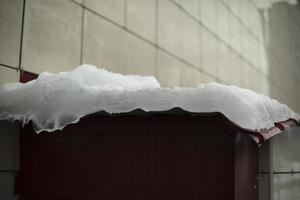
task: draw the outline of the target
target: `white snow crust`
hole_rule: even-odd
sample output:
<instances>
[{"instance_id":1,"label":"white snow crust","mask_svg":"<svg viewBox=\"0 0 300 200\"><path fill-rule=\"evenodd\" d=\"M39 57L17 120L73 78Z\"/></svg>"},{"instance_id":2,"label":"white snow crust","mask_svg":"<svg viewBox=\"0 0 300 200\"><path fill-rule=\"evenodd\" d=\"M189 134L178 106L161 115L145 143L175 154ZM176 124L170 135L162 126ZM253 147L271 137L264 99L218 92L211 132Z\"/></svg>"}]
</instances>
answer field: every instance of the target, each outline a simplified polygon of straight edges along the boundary
<instances>
[{"instance_id":1,"label":"white snow crust","mask_svg":"<svg viewBox=\"0 0 300 200\"><path fill-rule=\"evenodd\" d=\"M47 131L51 132L57 130L62 129L68 124L78 122L81 117L100 111L105 111L109 113L120 113L129 112L138 108L148 111L163 111L178 107L191 112L220 112L233 122L244 128L255 130L265 129L273 127L275 122L280 122L292 118L300 121L300 116L284 105L275 100L247 89L243 89L233 86L228 86L216 83L202 84L197 87L191 88L162 88L158 82L154 77L115 74L91 65L83 65L69 72L63 72L55 74L44 72L37 79L24 84L20 83L8 84L0 91L0 120L19 120L24 124L32 121L36 132Z\"/></svg>"}]
</instances>

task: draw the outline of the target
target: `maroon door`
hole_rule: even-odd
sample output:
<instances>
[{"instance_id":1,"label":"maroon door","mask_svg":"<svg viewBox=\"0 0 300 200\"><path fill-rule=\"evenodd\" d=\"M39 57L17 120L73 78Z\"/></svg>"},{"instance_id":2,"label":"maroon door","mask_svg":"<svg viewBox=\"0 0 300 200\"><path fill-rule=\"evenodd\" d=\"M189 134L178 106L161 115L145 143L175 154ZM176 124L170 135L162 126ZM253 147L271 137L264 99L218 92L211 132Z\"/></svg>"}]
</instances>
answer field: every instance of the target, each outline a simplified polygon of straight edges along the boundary
<instances>
[{"instance_id":1,"label":"maroon door","mask_svg":"<svg viewBox=\"0 0 300 200\"><path fill-rule=\"evenodd\" d=\"M35 200L50 199L63 199L67 200L92 199L115 200L125 199L136 200L149 199L154 200L183 200L194 199L217 200L233 200L235 195L234 188L235 172L235 141L236 135L230 127L219 117L205 116L200 117L184 116L150 116L146 117L130 116L111 117L91 116L83 119L77 124L70 125L60 132L35 134L32 130L31 126L27 126L21 130L21 199ZM245 196L249 191L243 190Z\"/></svg>"}]
</instances>

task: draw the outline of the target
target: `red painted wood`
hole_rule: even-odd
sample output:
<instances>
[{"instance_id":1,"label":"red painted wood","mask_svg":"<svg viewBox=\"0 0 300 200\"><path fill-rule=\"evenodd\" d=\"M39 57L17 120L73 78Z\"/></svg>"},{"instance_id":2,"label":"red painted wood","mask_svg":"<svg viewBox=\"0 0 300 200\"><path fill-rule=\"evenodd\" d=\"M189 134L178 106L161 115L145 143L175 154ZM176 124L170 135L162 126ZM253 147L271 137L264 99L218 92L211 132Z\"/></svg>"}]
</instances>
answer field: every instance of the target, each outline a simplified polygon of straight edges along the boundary
<instances>
[{"instance_id":1,"label":"red painted wood","mask_svg":"<svg viewBox=\"0 0 300 200\"><path fill-rule=\"evenodd\" d=\"M38 76L37 74L25 71L22 71L20 74L20 80L18 80L22 83L25 83L32 80L36 79Z\"/></svg>"},{"instance_id":2,"label":"red painted wood","mask_svg":"<svg viewBox=\"0 0 300 200\"><path fill-rule=\"evenodd\" d=\"M235 141L235 199L240 199L247 200L258 199L258 181L257 177L258 167L258 149L256 144L252 140L247 137L245 137L241 134L237 134Z\"/></svg>"},{"instance_id":3,"label":"red painted wood","mask_svg":"<svg viewBox=\"0 0 300 200\"><path fill-rule=\"evenodd\" d=\"M70 125L63 130L52 133L45 133L35 134L29 124L21 130L21 175L20 199L27 199L99 199L110 200L129 199L133 200L150 199L164 200L173 199L180 199L233 200L235 195L235 180L236 175L253 177L255 175L246 170L238 170L234 167L244 166L236 164L236 133L221 116L152 116L146 117L130 116L108 117L93 115L83 119L77 124ZM258 164L247 158L255 155L244 151L240 155L243 160L246 155L249 166ZM249 193L246 181L243 199L245 199ZM247 135L243 134L239 137L246 137L251 140Z\"/></svg>"}]
</instances>

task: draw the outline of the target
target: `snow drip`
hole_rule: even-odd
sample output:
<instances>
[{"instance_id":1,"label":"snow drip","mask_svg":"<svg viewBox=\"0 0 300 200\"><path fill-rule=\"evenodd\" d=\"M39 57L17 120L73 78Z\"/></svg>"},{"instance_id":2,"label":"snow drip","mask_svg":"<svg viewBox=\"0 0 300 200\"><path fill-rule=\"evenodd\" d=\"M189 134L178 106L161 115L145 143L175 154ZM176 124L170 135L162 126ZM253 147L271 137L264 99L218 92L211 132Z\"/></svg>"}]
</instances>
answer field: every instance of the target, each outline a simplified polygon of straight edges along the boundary
<instances>
[{"instance_id":1,"label":"snow drip","mask_svg":"<svg viewBox=\"0 0 300 200\"><path fill-rule=\"evenodd\" d=\"M275 122L280 122L291 118L299 120L300 116L284 105L275 100L247 89L243 89L233 86L228 86L216 83L202 84L197 87L191 88L162 88L158 82L154 77L115 74L91 65L83 65L69 72L63 72L55 74L44 72L37 79L24 84L20 83L8 84L0 91L0 120L19 120L24 124L32 121L36 132L47 131L53 131L63 129L66 125L78 122L81 117L100 111L105 111L109 113L120 113L129 112L138 108L148 111L163 111L178 107L191 112L220 112L233 122L244 128L255 130L265 129L273 127Z\"/></svg>"}]
</instances>

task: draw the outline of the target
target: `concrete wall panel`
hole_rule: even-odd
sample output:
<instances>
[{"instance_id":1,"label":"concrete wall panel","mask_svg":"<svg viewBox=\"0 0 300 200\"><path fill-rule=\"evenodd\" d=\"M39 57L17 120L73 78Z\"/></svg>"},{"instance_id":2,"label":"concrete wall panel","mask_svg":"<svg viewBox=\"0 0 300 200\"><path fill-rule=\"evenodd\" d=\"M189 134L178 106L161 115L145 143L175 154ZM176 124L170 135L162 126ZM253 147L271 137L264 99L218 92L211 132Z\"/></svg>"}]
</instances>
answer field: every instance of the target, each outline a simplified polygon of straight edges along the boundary
<instances>
[{"instance_id":1,"label":"concrete wall panel","mask_svg":"<svg viewBox=\"0 0 300 200\"><path fill-rule=\"evenodd\" d=\"M27 0L26 4L23 45L23 55L22 59L23 63L23 68L31 72L38 73L45 71L56 72L70 70L76 67L80 64L80 51L81 29L81 20L82 12L81 7L70 1L52 0Z\"/></svg>"},{"instance_id":2,"label":"concrete wall panel","mask_svg":"<svg viewBox=\"0 0 300 200\"><path fill-rule=\"evenodd\" d=\"M197 19L201 18L200 17L200 0L183 0L182 3L182 7L186 9L191 15Z\"/></svg>"},{"instance_id":3,"label":"concrete wall panel","mask_svg":"<svg viewBox=\"0 0 300 200\"><path fill-rule=\"evenodd\" d=\"M193 20L188 16L184 14L182 14L181 21L182 19L182 24L181 28L182 32L181 38L182 44L182 51L181 55L178 55L188 62L198 67L200 66L200 60L199 56L200 52L200 25L194 20Z\"/></svg>"},{"instance_id":4,"label":"concrete wall panel","mask_svg":"<svg viewBox=\"0 0 300 200\"><path fill-rule=\"evenodd\" d=\"M169 55L162 51L158 50L157 54L157 77L162 86L168 87L177 86L181 85L181 66L182 66L181 62L177 59Z\"/></svg>"},{"instance_id":5,"label":"concrete wall panel","mask_svg":"<svg viewBox=\"0 0 300 200\"><path fill-rule=\"evenodd\" d=\"M9 83L18 82L19 80L19 72L17 70L8 68L0 65L0 91L2 87L2 86L7 83Z\"/></svg>"},{"instance_id":6,"label":"concrete wall panel","mask_svg":"<svg viewBox=\"0 0 300 200\"><path fill-rule=\"evenodd\" d=\"M125 6L125 0L85 0L85 5L89 8L117 23L121 25L125 25L125 11L126 7Z\"/></svg>"},{"instance_id":7,"label":"concrete wall panel","mask_svg":"<svg viewBox=\"0 0 300 200\"><path fill-rule=\"evenodd\" d=\"M155 43L156 21L156 0L127 0L127 20L126 22L127 28L131 30L154 43Z\"/></svg>"},{"instance_id":8,"label":"concrete wall panel","mask_svg":"<svg viewBox=\"0 0 300 200\"><path fill-rule=\"evenodd\" d=\"M158 9L158 45L161 46L174 54L178 56L180 56L182 52L182 44L181 46L182 40L182 33L181 35L182 29L181 16L184 16L183 15L179 8L173 3L169 0L159 0Z\"/></svg>"},{"instance_id":9,"label":"concrete wall panel","mask_svg":"<svg viewBox=\"0 0 300 200\"><path fill-rule=\"evenodd\" d=\"M203 24L211 30L214 31L216 31L217 15L217 8L216 6L219 0L199 0L200 2L200 19Z\"/></svg>"},{"instance_id":10,"label":"concrete wall panel","mask_svg":"<svg viewBox=\"0 0 300 200\"><path fill-rule=\"evenodd\" d=\"M155 48L153 45L146 43L140 39L129 34L127 36L126 43L122 44L126 46L125 52L124 52L126 56L126 72L127 74L148 75L154 76L155 74Z\"/></svg>"},{"instance_id":11,"label":"concrete wall panel","mask_svg":"<svg viewBox=\"0 0 300 200\"><path fill-rule=\"evenodd\" d=\"M85 21L83 45L83 63L91 64L96 65L101 68L104 68L111 71L121 73L125 73L126 69L126 46L128 38L127 33L122 29L113 25L113 24L97 16L92 13L87 11L85 14Z\"/></svg>"},{"instance_id":12,"label":"concrete wall panel","mask_svg":"<svg viewBox=\"0 0 300 200\"><path fill-rule=\"evenodd\" d=\"M183 87L194 87L201 83L202 79L202 75L201 72L196 69L192 68L191 67L186 65L183 62L182 64L182 71L181 82Z\"/></svg>"},{"instance_id":13,"label":"concrete wall panel","mask_svg":"<svg viewBox=\"0 0 300 200\"><path fill-rule=\"evenodd\" d=\"M21 24L22 20L23 0L0 0L0 26L1 24L0 33L0 63L12 66L13 67L18 67L19 63L20 42L21 40Z\"/></svg>"}]
</instances>

